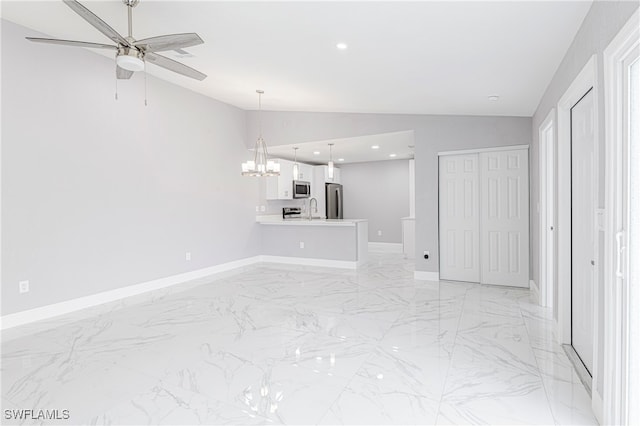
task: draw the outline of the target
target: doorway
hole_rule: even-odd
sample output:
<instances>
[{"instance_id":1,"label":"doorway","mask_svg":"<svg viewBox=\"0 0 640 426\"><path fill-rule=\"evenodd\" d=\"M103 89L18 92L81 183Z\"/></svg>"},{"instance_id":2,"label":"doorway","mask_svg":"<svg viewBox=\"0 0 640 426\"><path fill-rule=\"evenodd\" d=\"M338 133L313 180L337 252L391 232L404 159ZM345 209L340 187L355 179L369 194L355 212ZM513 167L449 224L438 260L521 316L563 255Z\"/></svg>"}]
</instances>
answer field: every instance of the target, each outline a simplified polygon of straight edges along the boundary
<instances>
[{"instance_id":1,"label":"doorway","mask_svg":"<svg viewBox=\"0 0 640 426\"><path fill-rule=\"evenodd\" d=\"M593 312L593 298L595 279L594 275L596 238L594 221L596 209L596 201L597 188L594 187L592 177L596 172L594 143L595 139L595 107L593 90L591 87L578 102L570 109L571 131L571 345L591 376L593 369L594 335Z\"/></svg>"},{"instance_id":2,"label":"doorway","mask_svg":"<svg viewBox=\"0 0 640 426\"><path fill-rule=\"evenodd\" d=\"M593 54L557 104L557 166L556 170L557 184L557 225L555 238L557 242L556 285L558 297L554 306L554 317L557 321L556 336L567 352L572 354L571 359L580 378L591 390L593 407L597 418L601 418L603 382L603 327L602 320L604 313L603 299L600 294L603 288L599 279L600 235L600 218L602 213L599 180L600 170L598 133L598 109L599 89L597 85L598 65L597 56ZM589 139L591 147L586 147Z\"/></svg>"},{"instance_id":3,"label":"doorway","mask_svg":"<svg viewBox=\"0 0 640 426\"><path fill-rule=\"evenodd\" d=\"M540 127L539 132L539 166L540 180L539 185L540 239L539 262L540 267L539 276L539 304L544 307L552 307L555 301L556 245L555 233L556 211L556 170L555 117L555 109L553 109Z\"/></svg>"},{"instance_id":4,"label":"doorway","mask_svg":"<svg viewBox=\"0 0 640 426\"><path fill-rule=\"evenodd\" d=\"M637 284L640 277L640 264L633 259L639 259L640 225L640 176L637 165L640 159L640 28L637 23L640 18L640 12L637 10L604 52L604 65L606 89L606 179L605 184L607 220L605 232L605 260L604 264L605 290L605 323L604 383L603 424L640 424L640 408L637 403L640 398L640 316L637 308L640 304L640 290Z\"/></svg>"}]
</instances>

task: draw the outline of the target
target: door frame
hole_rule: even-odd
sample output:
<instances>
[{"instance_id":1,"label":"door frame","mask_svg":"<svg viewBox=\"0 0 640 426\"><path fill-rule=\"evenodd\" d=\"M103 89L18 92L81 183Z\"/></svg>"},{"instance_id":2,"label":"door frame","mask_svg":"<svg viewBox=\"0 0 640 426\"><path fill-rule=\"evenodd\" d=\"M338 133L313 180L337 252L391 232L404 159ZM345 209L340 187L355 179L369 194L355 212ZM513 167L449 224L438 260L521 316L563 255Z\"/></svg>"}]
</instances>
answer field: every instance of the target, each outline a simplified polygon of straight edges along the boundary
<instances>
[{"instance_id":1,"label":"door frame","mask_svg":"<svg viewBox=\"0 0 640 426\"><path fill-rule=\"evenodd\" d=\"M556 111L554 107L539 128L539 199L539 250L538 254L539 266L539 304L544 307L553 307L554 301L554 289L556 281L555 269L556 265L555 254L549 263L548 249L553 241L549 241L547 231L550 226L549 221L554 227L557 209L556 198L557 187L555 178L556 172L556 154L555 117ZM545 135L550 129L553 136L551 141L547 141ZM547 162L550 152L554 154L552 165ZM551 193L547 192L550 179L553 184ZM553 208L550 212L548 199L555 200L551 203ZM553 279L550 283L548 279L550 271L553 275Z\"/></svg>"},{"instance_id":2,"label":"door frame","mask_svg":"<svg viewBox=\"0 0 640 426\"><path fill-rule=\"evenodd\" d=\"M591 181L592 187L598 191L599 185L599 90L597 82L597 55L592 55L557 104L558 117L557 158L558 169L557 178L558 204L557 227L557 280L558 288L556 336L560 344L571 345L571 270L572 266L571 209L571 109L591 88L596 106L594 121L594 162L596 166ZM598 349L602 342L599 342L599 286L603 284L598 280L600 266L597 261L594 270L594 284L592 293L593 313L593 346L592 397L592 407L596 416L601 419L602 396L598 392L597 385L600 374ZM598 219L597 212L592 212L594 216L594 259L598 261ZM600 200L598 194L595 200ZM597 210L599 201L595 204Z\"/></svg>"},{"instance_id":3,"label":"door frame","mask_svg":"<svg viewBox=\"0 0 640 426\"><path fill-rule=\"evenodd\" d=\"M625 62L640 45L640 11L636 11L604 51L605 93L605 124L606 144L605 209L606 213L604 274L606 286L604 295L605 311L604 325L605 329L603 421L607 424L629 424L638 420L639 408L631 403L629 394L638 392L640 384L628 374L628 365L632 362L637 362L640 354L632 352L628 344L631 334L640 332L629 316L629 307L633 302L628 297L628 280L623 280L621 286L617 274L617 265L620 254L616 234L624 228L622 211L624 198L622 169L624 148L626 141L623 117L625 97L623 83Z\"/></svg>"}]
</instances>

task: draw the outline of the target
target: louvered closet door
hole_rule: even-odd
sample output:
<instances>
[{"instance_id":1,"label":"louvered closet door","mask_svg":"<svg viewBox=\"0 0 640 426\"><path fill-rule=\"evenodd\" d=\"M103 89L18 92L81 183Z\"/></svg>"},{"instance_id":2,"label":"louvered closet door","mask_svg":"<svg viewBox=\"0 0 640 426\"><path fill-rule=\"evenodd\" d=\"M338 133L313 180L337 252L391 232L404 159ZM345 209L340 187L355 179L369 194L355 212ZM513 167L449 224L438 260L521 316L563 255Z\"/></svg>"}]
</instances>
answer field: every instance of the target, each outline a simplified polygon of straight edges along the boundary
<instances>
[{"instance_id":1,"label":"louvered closet door","mask_svg":"<svg viewBox=\"0 0 640 426\"><path fill-rule=\"evenodd\" d=\"M481 255L481 283L489 284L524 287L528 287L529 260L528 161L527 149L479 153L480 185L481 199L480 203Z\"/></svg>"},{"instance_id":2,"label":"louvered closet door","mask_svg":"<svg viewBox=\"0 0 640 426\"><path fill-rule=\"evenodd\" d=\"M480 278L479 253L479 220L478 187L479 183L478 166L478 153L467 155L448 155L439 157L439 197L440 279L462 281L479 282Z\"/></svg>"}]
</instances>

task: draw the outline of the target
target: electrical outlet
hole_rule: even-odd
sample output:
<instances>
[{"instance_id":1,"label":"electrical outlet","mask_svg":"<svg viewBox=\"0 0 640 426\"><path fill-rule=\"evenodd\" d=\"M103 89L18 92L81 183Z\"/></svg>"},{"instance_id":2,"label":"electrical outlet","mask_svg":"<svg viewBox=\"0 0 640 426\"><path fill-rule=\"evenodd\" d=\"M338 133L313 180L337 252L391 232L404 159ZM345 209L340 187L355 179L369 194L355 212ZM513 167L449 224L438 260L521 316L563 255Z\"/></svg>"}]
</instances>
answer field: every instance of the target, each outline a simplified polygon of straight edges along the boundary
<instances>
[{"instance_id":1,"label":"electrical outlet","mask_svg":"<svg viewBox=\"0 0 640 426\"><path fill-rule=\"evenodd\" d=\"M262 205L260 208L261 213L262 212L265 212L266 210L266 206Z\"/></svg>"},{"instance_id":2,"label":"electrical outlet","mask_svg":"<svg viewBox=\"0 0 640 426\"><path fill-rule=\"evenodd\" d=\"M191 261L191 252L186 252L185 255L185 260L187 261Z\"/></svg>"},{"instance_id":3,"label":"electrical outlet","mask_svg":"<svg viewBox=\"0 0 640 426\"><path fill-rule=\"evenodd\" d=\"M299 245L300 249L304 249L305 245L305 244L304 242L300 242Z\"/></svg>"},{"instance_id":4,"label":"electrical outlet","mask_svg":"<svg viewBox=\"0 0 640 426\"><path fill-rule=\"evenodd\" d=\"M424 251L423 253L424 259L427 259L428 260L430 255L429 251Z\"/></svg>"},{"instance_id":5,"label":"electrical outlet","mask_svg":"<svg viewBox=\"0 0 640 426\"><path fill-rule=\"evenodd\" d=\"M378 230L377 233L378 236L382 236L382 230Z\"/></svg>"},{"instance_id":6,"label":"electrical outlet","mask_svg":"<svg viewBox=\"0 0 640 426\"><path fill-rule=\"evenodd\" d=\"M19 284L19 291L22 295L22 293L26 293L30 291L30 287L28 279L24 281L20 281Z\"/></svg>"},{"instance_id":7,"label":"electrical outlet","mask_svg":"<svg viewBox=\"0 0 640 426\"><path fill-rule=\"evenodd\" d=\"M260 207L258 206L256 206L255 209L256 212L259 212L260 211Z\"/></svg>"}]
</instances>

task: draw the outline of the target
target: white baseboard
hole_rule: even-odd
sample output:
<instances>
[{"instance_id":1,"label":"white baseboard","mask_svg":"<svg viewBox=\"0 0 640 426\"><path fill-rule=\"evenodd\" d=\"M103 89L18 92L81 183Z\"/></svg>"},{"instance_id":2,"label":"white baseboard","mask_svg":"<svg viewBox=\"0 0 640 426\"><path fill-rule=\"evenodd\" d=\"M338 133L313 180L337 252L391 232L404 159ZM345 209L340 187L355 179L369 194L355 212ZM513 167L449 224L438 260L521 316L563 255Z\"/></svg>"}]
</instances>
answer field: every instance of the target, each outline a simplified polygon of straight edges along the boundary
<instances>
[{"instance_id":1,"label":"white baseboard","mask_svg":"<svg viewBox=\"0 0 640 426\"><path fill-rule=\"evenodd\" d=\"M0 317L0 331L78 311L84 309L108 303L195 280L212 276L235 269L263 262L350 269L356 269L359 263L355 261L343 261L308 258L273 256L254 256L201 269L158 279L119 288L95 294L32 309L6 315Z\"/></svg>"},{"instance_id":2,"label":"white baseboard","mask_svg":"<svg viewBox=\"0 0 640 426\"><path fill-rule=\"evenodd\" d=\"M313 266L334 268L351 269L356 269L358 265L358 261L346 261L310 258L306 258L282 256L261 255L263 256L259 256L261 262L270 263L279 263L295 265Z\"/></svg>"},{"instance_id":3,"label":"white baseboard","mask_svg":"<svg viewBox=\"0 0 640 426\"><path fill-rule=\"evenodd\" d=\"M534 280L530 280L529 282L529 286L530 290L534 295L535 299L537 300L539 305L543 305L541 303L540 297L539 288L535 281Z\"/></svg>"},{"instance_id":4,"label":"white baseboard","mask_svg":"<svg viewBox=\"0 0 640 426\"><path fill-rule=\"evenodd\" d=\"M557 319L554 318L553 321L554 332L556 340L558 344L561 344L566 343L562 341L560 330L560 326Z\"/></svg>"},{"instance_id":5,"label":"white baseboard","mask_svg":"<svg viewBox=\"0 0 640 426\"><path fill-rule=\"evenodd\" d=\"M260 256L255 256L171 276L123 287L74 299L2 316L0 320L0 330L4 330L18 326L58 316L122 299L184 283L197 279L203 278L260 262Z\"/></svg>"},{"instance_id":6,"label":"white baseboard","mask_svg":"<svg viewBox=\"0 0 640 426\"><path fill-rule=\"evenodd\" d=\"M369 252L386 253L403 253L403 247L402 243L396 243L374 242L368 242L368 248Z\"/></svg>"},{"instance_id":7,"label":"white baseboard","mask_svg":"<svg viewBox=\"0 0 640 426\"><path fill-rule=\"evenodd\" d=\"M414 279L417 280L435 281L439 281L439 272L418 271L414 271Z\"/></svg>"}]
</instances>

